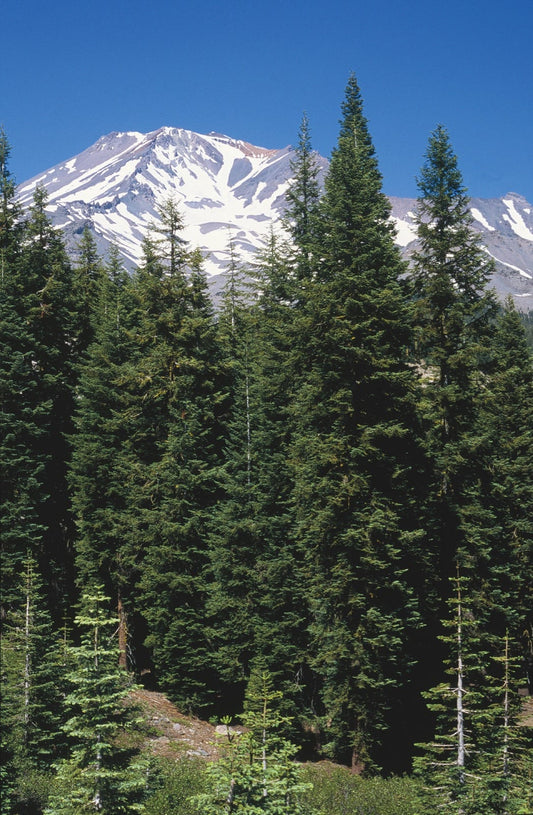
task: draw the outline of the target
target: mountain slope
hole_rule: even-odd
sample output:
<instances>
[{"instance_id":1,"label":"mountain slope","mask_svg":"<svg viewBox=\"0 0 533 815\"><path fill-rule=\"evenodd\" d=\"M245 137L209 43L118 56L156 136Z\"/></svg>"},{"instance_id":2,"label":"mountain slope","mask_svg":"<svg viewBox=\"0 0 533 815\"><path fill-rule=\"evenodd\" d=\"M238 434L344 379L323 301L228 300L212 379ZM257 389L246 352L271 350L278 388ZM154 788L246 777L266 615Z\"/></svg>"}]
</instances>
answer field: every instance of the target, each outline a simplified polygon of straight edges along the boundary
<instances>
[{"instance_id":1,"label":"mountain slope","mask_svg":"<svg viewBox=\"0 0 533 815\"><path fill-rule=\"evenodd\" d=\"M209 255L208 272L213 274L224 270L227 260L227 248L231 234L237 252L246 260L251 258L267 233L272 219L278 219L284 207L284 195L290 175L290 150L268 150L212 133L206 136L180 129L163 128L151 133L113 133L103 137L81 154L52 168L19 187L18 194L22 204L29 205L35 184L44 184L49 194L48 209L56 225L64 228L69 244L74 242L86 223L92 225L101 248L114 241L131 265L137 263L141 256L141 241L157 216L156 205L173 196L181 206L186 226L185 236L192 246L200 246Z\"/></svg>"},{"instance_id":2,"label":"mountain slope","mask_svg":"<svg viewBox=\"0 0 533 815\"><path fill-rule=\"evenodd\" d=\"M48 210L55 224L64 230L69 248L74 251L84 226L88 224L94 232L100 252L105 253L111 241L116 243L130 268L140 261L142 240L157 217L156 206L173 196L182 210L186 227L184 235L192 247L199 246L206 256L206 270L211 276L223 272L228 262L228 245L231 236L235 249L244 263L253 261L254 254L267 236L271 223L279 220L285 205L285 193L292 173L290 165L294 155L291 149L273 150L262 148L215 133L202 135L183 129L165 127L146 134L134 132L108 134L78 155L23 183L17 190L22 205L28 206L37 183L45 186L49 194ZM496 261L495 287L501 297L512 294L519 309L533 309L533 206L517 193L510 193L499 199L472 199L471 210L486 250ZM397 228L397 242L407 257L412 251L416 234L414 224L415 199L391 198L393 219ZM322 178L327 168L327 159L318 156Z\"/></svg>"},{"instance_id":3,"label":"mountain slope","mask_svg":"<svg viewBox=\"0 0 533 815\"><path fill-rule=\"evenodd\" d=\"M519 309L528 310L533 308L533 206L523 197L515 193L509 193L500 199L486 199L472 198L470 204L474 227L479 231L485 251L495 260L496 270L493 283L501 299L512 294ZM416 228L414 222L414 214L416 207L416 199L402 198L391 198L393 209L393 217L397 230L397 241L407 258L414 248L416 239Z\"/></svg>"}]
</instances>

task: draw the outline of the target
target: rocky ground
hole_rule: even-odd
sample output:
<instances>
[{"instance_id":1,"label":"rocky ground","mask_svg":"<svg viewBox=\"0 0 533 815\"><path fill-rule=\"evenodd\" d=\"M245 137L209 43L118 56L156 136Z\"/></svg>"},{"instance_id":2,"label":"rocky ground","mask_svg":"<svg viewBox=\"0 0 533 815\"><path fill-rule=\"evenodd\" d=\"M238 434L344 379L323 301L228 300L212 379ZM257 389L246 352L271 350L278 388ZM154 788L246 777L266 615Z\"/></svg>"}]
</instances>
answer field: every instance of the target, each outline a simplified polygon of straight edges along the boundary
<instances>
[{"instance_id":1,"label":"rocky ground","mask_svg":"<svg viewBox=\"0 0 533 815\"><path fill-rule=\"evenodd\" d=\"M520 724L526 727L533 728L533 696L528 696L523 699L522 713L520 719Z\"/></svg>"},{"instance_id":2,"label":"rocky ground","mask_svg":"<svg viewBox=\"0 0 533 815\"><path fill-rule=\"evenodd\" d=\"M132 700L139 706L146 723L146 741L154 754L176 759L183 756L200 757L210 760L216 759L218 753L217 744L226 737L226 728L223 724L216 726L202 720L183 714L161 693L139 689L132 694ZM523 701L523 710L520 725L533 728L533 697L525 697Z\"/></svg>"},{"instance_id":3,"label":"rocky ground","mask_svg":"<svg viewBox=\"0 0 533 815\"><path fill-rule=\"evenodd\" d=\"M217 755L217 742L225 738L227 729L224 725L215 726L199 719L183 714L161 693L139 689L132 694L132 701L139 706L146 721L147 743L155 755L178 758L182 756L195 756L213 760Z\"/></svg>"}]
</instances>

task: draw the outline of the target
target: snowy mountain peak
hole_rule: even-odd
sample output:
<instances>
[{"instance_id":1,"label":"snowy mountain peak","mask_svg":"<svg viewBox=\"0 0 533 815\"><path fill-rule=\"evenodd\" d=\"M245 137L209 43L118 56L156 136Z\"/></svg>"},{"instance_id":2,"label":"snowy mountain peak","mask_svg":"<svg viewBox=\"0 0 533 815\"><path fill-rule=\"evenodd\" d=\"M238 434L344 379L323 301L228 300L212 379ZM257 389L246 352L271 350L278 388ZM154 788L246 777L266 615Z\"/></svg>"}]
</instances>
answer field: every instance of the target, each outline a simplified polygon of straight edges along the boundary
<instances>
[{"instance_id":1,"label":"snowy mountain peak","mask_svg":"<svg viewBox=\"0 0 533 815\"><path fill-rule=\"evenodd\" d=\"M285 194L292 175L291 164L294 154L290 147L268 150L214 131L204 135L180 128L162 127L146 134L134 131L108 133L82 152L22 184L18 189L18 198L24 206L30 206L35 185L45 186L49 196L48 209L55 224L64 230L69 248L75 250L85 224L93 230L100 253L105 254L110 243L116 244L130 266L140 262L142 241L157 218L157 206L172 197L182 210L185 226L184 236L192 247L200 247L206 258L206 272L215 276L227 268L229 236L243 263L251 262L268 236L271 224L279 221L285 207ZM495 260L497 269L494 283L501 296L511 293L521 309L533 308L533 206L521 195L511 192L499 199L471 199L471 209L474 226L479 230L486 250ZM408 256L416 241L415 199L391 198L393 219L400 248ZM327 160L318 156L322 179L327 168Z\"/></svg>"},{"instance_id":2,"label":"snowy mountain peak","mask_svg":"<svg viewBox=\"0 0 533 815\"><path fill-rule=\"evenodd\" d=\"M271 149L255 146L245 141L232 139L232 138L223 134L211 131L207 138L211 138L222 143L230 145L241 151L245 156L262 157L270 157L284 152L277 149ZM287 150L291 148L286 148Z\"/></svg>"},{"instance_id":3,"label":"snowy mountain peak","mask_svg":"<svg viewBox=\"0 0 533 815\"><path fill-rule=\"evenodd\" d=\"M146 134L135 132L114 132L102 137L85 151L21 185L18 192L22 205L29 205L36 184L46 186L49 196L49 210L56 224L64 229L71 244L75 243L83 226L88 223L94 231L101 251L114 241L130 263L135 265L140 260L142 239L157 216L156 207L172 196L182 208L186 225L185 236L192 246L200 246L208 256L206 269L212 274L223 271L227 263L228 242L231 234L236 249L245 261L250 260L258 247L266 237L271 221L279 218L284 205L284 195L290 175L290 149L277 150L255 146L219 133L204 135L180 128L163 127Z\"/></svg>"}]
</instances>

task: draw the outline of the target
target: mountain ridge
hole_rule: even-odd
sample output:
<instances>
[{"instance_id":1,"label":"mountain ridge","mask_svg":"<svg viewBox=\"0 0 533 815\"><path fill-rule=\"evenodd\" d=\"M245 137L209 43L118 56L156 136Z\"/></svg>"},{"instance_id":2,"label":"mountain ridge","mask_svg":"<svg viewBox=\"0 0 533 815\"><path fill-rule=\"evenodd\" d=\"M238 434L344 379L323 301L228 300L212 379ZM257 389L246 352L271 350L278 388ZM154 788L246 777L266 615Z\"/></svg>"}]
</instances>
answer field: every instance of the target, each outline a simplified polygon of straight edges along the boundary
<instances>
[{"instance_id":1,"label":"mountain ridge","mask_svg":"<svg viewBox=\"0 0 533 815\"><path fill-rule=\"evenodd\" d=\"M199 247L206 258L206 272L215 279L228 267L230 239L244 266L253 263L257 250L263 245L272 224L279 224L286 205L285 194L292 175L291 164L296 155L290 146L279 149L261 147L213 131L204 135L185 129L165 126L145 134L135 131L115 131L101 137L85 150L19 185L16 195L23 206L29 206L35 186L43 184L49 195L47 209L55 225L63 229L69 250L74 253L83 228L88 225L94 234L99 251L105 255L111 242L116 244L130 269L141 260L141 246L151 224L157 220L157 206L170 197L176 200L184 216L184 237L192 247ZM511 294L520 310L533 309L533 206L520 193L510 192L499 198L471 198L470 205L474 226L480 234L485 251L494 259L496 267L493 283L500 298ZM416 236L414 217L416 199L390 196L393 220L397 231L396 242L407 259L414 249ZM327 171L328 159L316 154L321 184Z\"/></svg>"}]
</instances>

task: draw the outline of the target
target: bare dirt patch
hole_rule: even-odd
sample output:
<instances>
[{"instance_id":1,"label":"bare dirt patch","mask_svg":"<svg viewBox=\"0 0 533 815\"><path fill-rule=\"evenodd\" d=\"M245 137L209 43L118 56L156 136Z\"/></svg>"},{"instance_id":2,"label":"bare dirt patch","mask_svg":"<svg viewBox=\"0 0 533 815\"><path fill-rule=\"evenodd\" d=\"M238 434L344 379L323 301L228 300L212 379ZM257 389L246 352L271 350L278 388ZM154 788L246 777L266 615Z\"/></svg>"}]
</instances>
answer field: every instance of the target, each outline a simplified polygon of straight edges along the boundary
<instances>
[{"instance_id":1,"label":"bare dirt patch","mask_svg":"<svg viewBox=\"0 0 533 815\"><path fill-rule=\"evenodd\" d=\"M205 721L184 714L162 693L138 689L131 693L132 702L139 706L144 720L147 733L144 740L147 747L156 755L176 759L186 756L203 758L207 760L215 760L219 754L217 746L224 738L221 725L217 734L215 726ZM523 701L519 724L525 727L533 728L533 697L526 697ZM319 762L324 765L339 766L328 762Z\"/></svg>"},{"instance_id":2,"label":"bare dirt patch","mask_svg":"<svg viewBox=\"0 0 533 815\"><path fill-rule=\"evenodd\" d=\"M533 696L529 696L524 699L522 705L522 709L519 720L519 725L526 727L533 728Z\"/></svg>"},{"instance_id":3,"label":"bare dirt patch","mask_svg":"<svg viewBox=\"0 0 533 815\"><path fill-rule=\"evenodd\" d=\"M148 732L146 739L147 744L154 754L177 759L184 756L196 756L211 760L217 757L216 735L214 726L202 720L182 714L174 704L162 693L138 689L131 694L132 701L139 706L145 719Z\"/></svg>"}]
</instances>

